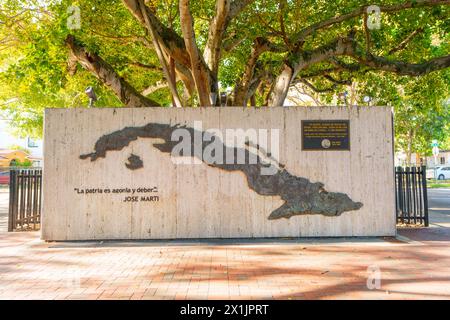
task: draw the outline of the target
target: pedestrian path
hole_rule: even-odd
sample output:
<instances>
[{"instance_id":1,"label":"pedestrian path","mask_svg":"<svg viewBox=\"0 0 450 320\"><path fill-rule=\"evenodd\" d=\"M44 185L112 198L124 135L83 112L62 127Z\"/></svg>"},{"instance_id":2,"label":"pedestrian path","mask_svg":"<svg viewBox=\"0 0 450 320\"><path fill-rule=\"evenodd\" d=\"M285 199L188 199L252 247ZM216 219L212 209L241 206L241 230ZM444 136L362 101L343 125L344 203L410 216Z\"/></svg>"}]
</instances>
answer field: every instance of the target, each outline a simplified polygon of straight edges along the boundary
<instances>
[{"instance_id":1,"label":"pedestrian path","mask_svg":"<svg viewBox=\"0 0 450 320\"><path fill-rule=\"evenodd\" d=\"M39 232L0 232L0 299L450 299L450 228L446 228L448 216L431 211L431 228L401 229L398 238L295 239L218 240L188 241L128 241L44 242L39 239ZM0 193L0 227L6 228L6 193Z\"/></svg>"},{"instance_id":2,"label":"pedestrian path","mask_svg":"<svg viewBox=\"0 0 450 320\"><path fill-rule=\"evenodd\" d=\"M450 299L450 247L448 242L431 241L415 242L403 242L393 238L348 240L322 239L320 243L315 240L275 241L246 241L233 243L217 241L185 242L150 241L69 243L46 243L40 240L37 232L23 233L0 233L0 299L239 299ZM375 280L379 276L379 287Z\"/></svg>"}]
</instances>

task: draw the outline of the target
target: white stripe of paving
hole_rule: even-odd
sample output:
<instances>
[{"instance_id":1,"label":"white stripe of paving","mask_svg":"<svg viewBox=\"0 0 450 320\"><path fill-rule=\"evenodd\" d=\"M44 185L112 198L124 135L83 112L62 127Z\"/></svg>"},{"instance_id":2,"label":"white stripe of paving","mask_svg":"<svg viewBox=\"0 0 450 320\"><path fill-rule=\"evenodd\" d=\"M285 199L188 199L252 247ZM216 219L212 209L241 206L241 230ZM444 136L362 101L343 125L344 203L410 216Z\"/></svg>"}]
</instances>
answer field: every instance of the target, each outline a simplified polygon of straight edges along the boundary
<instances>
[{"instance_id":1,"label":"white stripe of paving","mask_svg":"<svg viewBox=\"0 0 450 320\"><path fill-rule=\"evenodd\" d=\"M410 244L417 245L425 245L424 243L417 241L409 239L409 238L398 234L396 237L397 240Z\"/></svg>"}]
</instances>

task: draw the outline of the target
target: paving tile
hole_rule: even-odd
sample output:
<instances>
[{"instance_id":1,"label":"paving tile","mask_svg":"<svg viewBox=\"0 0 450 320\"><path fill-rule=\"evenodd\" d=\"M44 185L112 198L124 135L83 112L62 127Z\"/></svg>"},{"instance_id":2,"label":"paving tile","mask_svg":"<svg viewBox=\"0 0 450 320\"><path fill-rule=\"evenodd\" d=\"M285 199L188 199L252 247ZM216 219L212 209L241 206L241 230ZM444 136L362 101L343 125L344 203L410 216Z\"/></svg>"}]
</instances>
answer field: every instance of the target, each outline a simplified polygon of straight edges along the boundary
<instances>
[{"instance_id":1,"label":"paving tile","mask_svg":"<svg viewBox=\"0 0 450 320\"><path fill-rule=\"evenodd\" d=\"M178 300L193 299L281 299L285 300L312 299L450 299L450 241L442 241L442 234L437 238L427 235L416 235L417 231L406 233L416 238L413 242L394 241L390 239L383 241L323 241L319 243L283 242L258 242L247 244L175 244L171 246L139 243L135 246L123 245L118 241L113 247L106 244L89 248L80 243L47 243L40 241L38 233L0 233L0 299L134 299L174 299ZM371 291L367 285L369 277L380 276L380 288Z\"/></svg>"}]
</instances>

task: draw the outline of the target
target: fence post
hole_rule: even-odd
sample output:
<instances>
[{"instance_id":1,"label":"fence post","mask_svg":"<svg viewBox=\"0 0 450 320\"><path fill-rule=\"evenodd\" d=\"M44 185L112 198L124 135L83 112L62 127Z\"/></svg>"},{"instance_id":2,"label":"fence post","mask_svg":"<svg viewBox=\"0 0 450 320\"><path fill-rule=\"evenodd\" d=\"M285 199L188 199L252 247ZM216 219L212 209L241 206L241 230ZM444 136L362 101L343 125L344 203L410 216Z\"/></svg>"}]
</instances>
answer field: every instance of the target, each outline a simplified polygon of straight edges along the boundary
<instances>
[{"instance_id":1,"label":"fence post","mask_svg":"<svg viewBox=\"0 0 450 320\"><path fill-rule=\"evenodd\" d=\"M397 175L398 183L397 187L398 197L398 206L397 217L400 216L401 222L404 223L404 203L403 184L403 168L398 166L397 171Z\"/></svg>"},{"instance_id":2,"label":"fence post","mask_svg":"<svg viewBox=\"0 0 450 320\"><path fill-rule=\"evenodd\" d=\"M411 168L411 175L412 179L411 183L412 191L412 198L411 205L413 210L413 214L414 224L417 224L417 201L416 203L417 195L417 191L418 187L417 182L417 173L418 173L415 166Z\"/></svg>"},{"instance_id":3,"label":"fence post","mask_svg":"<svg viewBox=\"0 0 450 320\"><path fill-rule=\"evenodd\" d=\"M398 172L397 174L398 167L394 167L394 183L395 203L396 219L396 223L398 223L399 217L399 206L398 189Z\"/></svg>"},{"instance_id":4,"label":"fence post","mask_svg":"<svg viewBox=\"0 0 450 320\"><path fill-rule=\"evenodd\" d=\"M422 186L423 190L424 206L424 217L425 227L428 227L429 225L428 203L427 189L426 170L426 166L422 166Z\"/></svg>"},{"instance_id":5,"label":"fence post","mask_svg":"<svg viewBox=\"0 0 450 320\"><path fill-rule=\"evenodd\" d=\"M35 231L36 227L36 223L37 209L37 199L38 195L37 180L38 172L39 171L35 170L33 172L33 197L32 212L32 216L33 228Z\"/></svg>"},{"instance_id":6,"label":"fence post","mask_svg":"<svg viewBox=\"0 0 450 320\"><path fill-rule=\"evenodd\" d=\"M425 224L424 204L423 199L423 169L422 167L418 167L417 171L418 189L418 201L419 201L418 205L419 211L418 211L421 223Z\"/></svg>"},{"instance_id":7,"label":"fence post","mask_svg":"<svg viewBox=\"0 0 450 320\"><path fill-rule=\"evenodd\" d=\"M8 232L12 232L14 229L14 206L15 198L14 200L15 192L15 172L14 170L10 170L9 176L10 174L9 194L9 198L8 219Z\"/></svg>"}]
</instances>

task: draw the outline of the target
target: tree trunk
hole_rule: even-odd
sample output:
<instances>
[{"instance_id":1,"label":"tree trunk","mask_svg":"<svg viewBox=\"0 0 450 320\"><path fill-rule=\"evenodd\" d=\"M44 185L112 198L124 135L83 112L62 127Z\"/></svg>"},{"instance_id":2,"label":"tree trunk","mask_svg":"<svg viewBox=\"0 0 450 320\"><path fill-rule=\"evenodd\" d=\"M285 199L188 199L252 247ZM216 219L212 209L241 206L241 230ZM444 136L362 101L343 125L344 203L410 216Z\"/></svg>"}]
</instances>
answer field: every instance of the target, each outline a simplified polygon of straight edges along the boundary
<instances>
[{"instance_id":1,"label":"tree trunk","mask_svg":"<svg viewBox=\"0 0 450 320\"><path fill-rule=\"evenodd\" d=\"M78 44L73 36L69 35L66 40L66 44L70 51L71 59L76 61L93 74L103 83L110 88L126 107L143 107L160 106L158 103L145 97L135 90L130 84L117 74L113 68L100 57L96 54L88 52L85 48Z\"/></svg>"},{"instance_id":2,"label":"tree trunk","mask_svg":"<svg viewBox=\"0 0 450 320\"><path fill-rule=\"evenodd\" d=\"M217 77L219 63L220 61L223 36L227 26L227 22L230 9L231 0L216 0L216 14L210 23L209 34L208 38L204 52L204 57L205 61L212 73Z\"/></svg>"},{"instance_id":3,"label":"tree trunk","mask_svg":"<svg viewBox=\"0 0 450 320\"><path fill-rule=\"evenodd\" d=\"M255 94L253 94L250 99L250 102L251 106L256 106L256 99Z\"/></svg>"},{"instance_id":4,"label":"tree trunk","mask_svg":"<svg viewBox=\"0 0 450 320\"><path fill-rule=\"evenodd\" d=\"M202 56L201 57L196 43L194 30L193 27L193 20L189 6L189 0L180 0L179 3L181 27L185 43L186 49L190 56L191 70L197 90L201 106L211 106L210 94L211 90L211 78Z\"/></svg>"},{"instance_id":5,"label":"tree trunk","mask_svg":"<svg viewBox=\"0 0 450 320\"><path fill-rule=\"evenodd\" d=\"M176 93L177 92L176 85L176 75L175 64L175 60L171 57L169 60L169 75L171 80L170 81L174 84L175 88ZM177 93L178 104L173 95L172 96L172 103L174 106L181 107L183 106L181 101Z\"/></svg>"},{"instance_id":6,"label":"tree trunk","mask_svg":"<svg viewBox=\"0 0 450 320\"><path fill-rule=\"evenodd\" d=\"M139 0L140 9L144 18L146 26L149 31L151 35L152 39L158 58L160 62L172 96L173 105L177 107L182 107L180 99L177 91L176 84L175 74L174 70L168 69L173 65L174 68L174 60L171 56L170 59L171 66L168 66L167 61L162 50L154 27L151 23L146 13L147 8L143 2Z\"/></svg>"},{"instance_id":7,"label":"tree trunk","mask_svg":"<svg viewBox=\"0 0 450 320\"><path fill-rule=\"evenodd\" d=\"M127 8L135 17L139 21L141 25L147 29L146 18L154 28L158 42L163 48L167 52L174 58L177 63L186 66L190 64L188 52L186 50L184 40L173 29L166 27L146 5L144 12L141 11L140 0L121 0Z\"/></svg>"},{"instance_id":8,"label":"tree trunk","mask_svg":"<svg viewBox=\"0 0 450 320\"><path fill-rule=\"evenodd\" d=\"M262 38L258 38L254 41L250 56L250 57L246 64L245 70L241 80L237 82L235 86L234 97L234 105L239 106L246 105L247 99L253 94L249 94L249 90L253 80L254 80L255 69L257 65L258 59L262 53L266 52L269 48L268 42Z\"/></svg>"},{"instance_id":9,"label":"tree trunk","mask_svg":"<svg viewBox=\"0 0 450 320\"><path fill-rule=\"evenodd\" d=\"M276 78L274 87L271 94L268 105L271 106L283 106L289 90L294 74L294 70L289 66L285 64L283 70L280 75Z\"/></svg>"}]
</instances>

